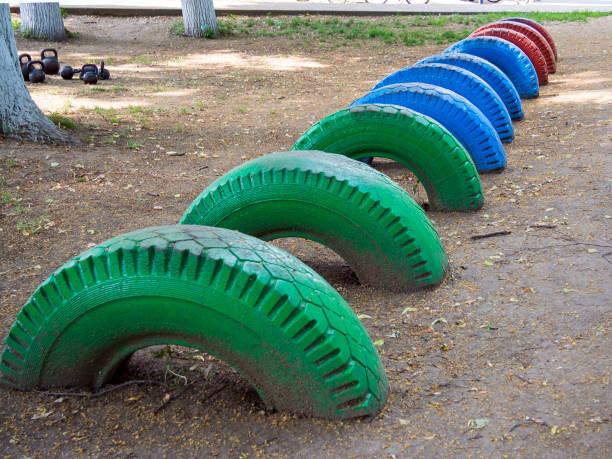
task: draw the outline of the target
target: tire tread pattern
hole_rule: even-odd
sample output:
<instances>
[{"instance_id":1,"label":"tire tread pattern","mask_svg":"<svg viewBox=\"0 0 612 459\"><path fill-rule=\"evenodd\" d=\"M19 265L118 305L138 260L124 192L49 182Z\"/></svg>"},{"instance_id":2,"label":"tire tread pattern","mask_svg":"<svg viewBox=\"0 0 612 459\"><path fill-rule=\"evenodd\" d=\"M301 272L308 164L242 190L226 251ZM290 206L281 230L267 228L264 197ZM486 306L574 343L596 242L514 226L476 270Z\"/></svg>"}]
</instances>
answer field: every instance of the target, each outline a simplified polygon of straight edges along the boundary
<instances>
[{"instance_id":1,"label":"tire tread pattern","mask_svg":"<svg viewBox=\"0 0 612 459\"><path fill-rule=\"evenodd\" d=\"M492 87L477 75L460 67L438 63L430 63L428 64L417 64L397 71L386 77L374 86L373 90L392 84L412 82L430 84L448 89L464 97L481 110L493 126L503 142L510 142L514 136L512 124L509 114L504 104Z\"/></svg>"},{"instance_id":2,"label":"tire tread pattern","mask_svg":"<svg viewBox=\"0 0 612 459\"><path fill-rule=\"evenodd\" d=\"M375 414L383 408L389 391L384 369L367 333L351 309L335 290L314 271L289 254L255 238L226 229L184 225L149 228L118 236L88 250L67 263L48 278L34 293L18 314L15 322L8 334L0 363L0 381L17 389L28 390L44 386L45 375L32 369L44 367L45 350L38 347L41 336L47 334L59 335L62 331L51 327L52 320L64 309L74 307L72 301L82 293L112 280L133 277L140 283L146 279L171 278L176 284L197 282L201 287L234 298L242 307L258 311L260 327L277 327L295 353L315 366L317 374L301 374L302 379L317 379L322 395L316 399L307 400L301 411L306 414L336 419ZM282 404L287 398L280 394L269 393L263 398L279 409L288 411L295 407ZM70 369L66 368L66 382L70 385ZM121 293L112 293L113 299L117 300ZM100 305L110 299L100 297Z\"/></svg>"},{"instance_id":3,"label":"tire tread pattern","mask_svg":"<svg viewBox=\"0 0 612 459\"><path fill-rule=\"evenodd\" d=\"M432 118L443 126L465 147L475 164L478 172L501 169L506 166L506 158L504 148L494 128L489 121L476 106L463 97L447 89L424 83L402 83L382 87L369 93L353 102L350 106L376 103L391 104L409 108Z\"/></svg>"},{"instance_id":4,"label":"tire tread pattern","mask_svg":"<svg viewBox=\"0 0 612 459\"><path fill-rule=\"evenodd\" d=\"M527 56L520 48L506 40L497 37L487 36L467 38L456 43L447 48L444 53L457 52L471 54L485 59L498 67L511 79L521 98L533 98L538 96L539 92L539 86L537 74L533 65Z\"/></svg>"},{"instance_id":5,"label":"tire tread pattern","mask_svg":"<svg viewBox=\"0 0 612 459\"><path fill-rule=\"evenodd\" d=\"M318 150L345 155L358 160L364 155L376 154L376 156L396 160L412 171L423 185L427 193L430 206L437 210L477 210L483 205L483 196L479 176L474 164L464 147L440 124L431 118L404 107L382 104L356 105L348 109L341 110L317 122L302 135L291 149L296 150Z\"/></svg>"}]
</instances>

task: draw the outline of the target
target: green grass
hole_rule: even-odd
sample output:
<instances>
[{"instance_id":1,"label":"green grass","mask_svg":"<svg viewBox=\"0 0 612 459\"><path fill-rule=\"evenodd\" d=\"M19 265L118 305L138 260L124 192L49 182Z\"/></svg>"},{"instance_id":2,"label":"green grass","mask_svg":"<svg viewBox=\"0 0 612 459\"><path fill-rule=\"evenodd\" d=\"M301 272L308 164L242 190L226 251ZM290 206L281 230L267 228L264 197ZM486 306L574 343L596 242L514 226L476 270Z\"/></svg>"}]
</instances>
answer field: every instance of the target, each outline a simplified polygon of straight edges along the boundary
<instances>
[{"instance_id":1,"label":"green grass","mask_svg":"<svg viewBox=\"0 0 612 459\"><path fill-rule=\"evenodd\" d=\"M12 19L12 24L13 30L17 31L18 30L21 28L21 21L18 19Z\"/></svg>"},{"instance_id":2,"label":"green grass","mask_svg":"<svg viewBox=\"0 0 612 459\"><path fill-rule=\"evenodd\" d=\"M218 22L222 35L238 37L248 36L255 37L277 37L282 36L292 39L299 39L301 43L307 42L336 46L345 46L352 45L364 40L375 40L388 44L402 44L408 46L419 46L429 44L447 44L466 38L476 27L514 14L495 13L464 15L416 15L382 17L370 19L306 16L247 18L241 18L234 16L219 18ZM609 12L586 12L567 13L521 13L521 15L540 22L553 21L585 21L589 18L607 16Z\"/></svg>"},{"instance_id":3,"label":"green grass","mask_svg":"<svg viewBox=\"0 0 612 459\"><path fill-rule=\"evenodd\" d=\"M51 113L48 117L54 124L61 128L69 130L76 130L81 129L79 125L71 120L57 113Z\"/></svg>"},{"instance_id":4,"label":"green grass","mask_svg":"<svg viewBox=\"0 0 612 459\"><path fill-rule=\"evenodd\" d=\"M177 36L181 36L185 34L185 30L183 21L179 20L174 20L171 25L170 28L170 33Z\"/></svg>"}]
</instances>

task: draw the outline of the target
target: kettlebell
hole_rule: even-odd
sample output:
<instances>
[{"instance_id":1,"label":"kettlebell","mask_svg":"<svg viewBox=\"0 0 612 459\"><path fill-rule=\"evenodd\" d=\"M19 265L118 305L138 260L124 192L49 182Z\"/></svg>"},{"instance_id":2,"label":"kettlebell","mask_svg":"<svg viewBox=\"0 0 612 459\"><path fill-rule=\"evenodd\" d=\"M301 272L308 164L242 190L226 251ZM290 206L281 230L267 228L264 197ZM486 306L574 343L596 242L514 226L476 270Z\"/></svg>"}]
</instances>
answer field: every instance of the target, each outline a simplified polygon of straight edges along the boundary
<instances>
[{"instance_id":1,"label":"kettlebell","mask_svg":"<svg viewBox=\"0 0 612 459\"><path fill-rule=\"evenodd\" d=\"M80 73L82 69L75 68L77 69L74 69L70 66L66 65L61 67L59 73L62 78L66 80L71 80L76 73Z\"/></svg>"},{"instance_id":2,"label":"kettlebell","mask_svg":"<svg viewBox=\"0 0 612 459\"><path fill-rule=\"evenodd\" d=\"M103 80L107 80L110 79L110 72L105 68L105 64L103 60L101 61L100 62L100 68L98 74L99 79Z\"/></svg>"},{"instance_id":3,"label":"kettlebell","mask_svg":"<svg viewBox=\"0 0 612 459\"><path fill-rule=\"evenodd\" d=\"M96 65L92 64L85 64L81 69L80 78L86 84L97 84L98 78L98 69Z\"/></svg>"},{"instance_id":4,"label":"kettlebell","mask_svg":"<svg viewBox=\"0 0 612 459\"><path fill-rule=\"evenodd\" d=\"M31 56L29 54L25 53L20 55L19 56L19 60L20 66L24 80L25 81L29 81L29 64L32 60ZM24 58L28 58L27 59L24 63Z\"/></svg>"},{"instance_id":5,"label":"kettlebell","mask_svg":"<svg viewBox=\"0 0 612 459\"><path fill-rule=\"evenodd\" d=\"M46 74L50 75L54 75L58 73L60 67L58 58L58 54L56 50L51 48L47 48L42 50L41 55L41 60L43 64L43 69ZM46 53L53 53L53 56L45 56Z\"/></svg>"},{"instance_id":6,"label":"kettlebell","mask_svg":"<svg viewBox=\"0 0 612 459\"><path fill-rule=\"evenodd\" d=\"M41 60L37 60L35 61L30 61L28 64L29 81L32 83L42 83L45 79L45 74L43 68L44 66ZM40 65L40 69L35 67L36 63Z\"/></svg>"}]
</instances>

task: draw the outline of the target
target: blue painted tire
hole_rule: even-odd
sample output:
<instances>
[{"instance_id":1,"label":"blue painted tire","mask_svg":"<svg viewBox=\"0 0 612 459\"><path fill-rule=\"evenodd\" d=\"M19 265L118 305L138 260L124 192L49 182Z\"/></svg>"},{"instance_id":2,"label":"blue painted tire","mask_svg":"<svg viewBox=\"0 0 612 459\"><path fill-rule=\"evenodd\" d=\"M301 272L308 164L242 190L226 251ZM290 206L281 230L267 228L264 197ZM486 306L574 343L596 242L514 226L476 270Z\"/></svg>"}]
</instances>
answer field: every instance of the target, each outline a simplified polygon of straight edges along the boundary
<instances>
[{"instance_id":1,"label":"blue painted tire","mask_svg":"<svg viewBox=\"0 0 612 459\"><path fill-rule=\"evenodd\" d=\"M413 82L430 84L448 89L464 97L471 102L484 114L494 127L502 142L511 142L514 136L512 124L509 114L503 102L492 88L481 78L469 71L452 65L437 64L417 64L397 71L389 75L374 86L373 90L393 84Z\"/></svg>"},{"instance_id":2,"label":"blue painted tire","mask_svg":"<svg viewBox=\"0 0 612 459\"><path fill-rule=\"evenodd\" d=\"M353 102L350 106L368 104L393 104L408 108L432 118L444 126L466 149L472 158L479 172L496 170L506 166L506 159L505 152L498 135L489 121L476 106L463 97L447 89L424 83L402 83L384 87L374 90Z\"/></svg>"},{"instance_id":3,"label":"blue painted tire","mask_svg":"<svg viewBox=\"0 0 612 459\"><path fill-rule=\"evenodd\" d=\"M512 82L503 71L488 61L480 57L474 55L461 53L443 53L428 57L416 63L421 64L438 63L447 64L463 68L475 74L487 82L497 93L504 103L512 119L519 120L523 118L522 104L518 93Z\"/></svg>"},{"instance_id":4,"label":"blue painted tire","mask_svg":"<svg viewBox=\"0 0 612 459\"><path fill-rule=\"evenodd\" d=\"M496 37L483 36L481 37L474 37L465 39L456 43L445 50L444 53L457 52L471 54L484 58L501 69L510 79L516 88L521 98L533 98L538 96L539 92L539 86L537 74L535 68L525 53L517 46L506 40Z\"/></svg>"}]
</instances>

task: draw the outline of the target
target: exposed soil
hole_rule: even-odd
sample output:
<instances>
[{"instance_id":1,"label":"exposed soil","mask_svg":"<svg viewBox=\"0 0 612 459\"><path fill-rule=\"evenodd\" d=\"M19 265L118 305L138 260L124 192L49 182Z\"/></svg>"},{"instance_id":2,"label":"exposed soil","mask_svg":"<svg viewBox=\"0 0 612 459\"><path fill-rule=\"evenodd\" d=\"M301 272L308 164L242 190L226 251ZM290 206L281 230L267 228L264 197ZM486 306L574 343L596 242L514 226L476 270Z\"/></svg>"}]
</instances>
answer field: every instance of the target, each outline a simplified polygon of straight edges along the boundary
<instances>
[{"instance_id":1,"label":"exposed soil","mask_svg":"<svg viewBox=\"0 0 612 459\"><path fill-rule=\"evenodd\" d=\"M612 137L612 61L607 50L612 39L612 16L583 23L547 24L560 52L558 71L536 100L524 101L525 120L515 123L516 140L507 146L508 166L502 173L482 175L486 206L476 213L431 213L451 261L452 270L441 287L413 294L396 294L361 286L345 263L329 250L304 240L284 240L277 243L319 271L363 318L372 339L385 341L379 349L393 392L384 411L372 421L327 422L266 411L254 392L232 369L201 354L177 347L169 360L154 355L159 349L140 351L116 382L145 378L170 382L171 386L129 386L90 400L0 389L0 453L9 456L231 456L470 456L612 457L611 337L612 313ZM95 243L144 226L176 223L195 196L218 176L251 157L289 148L313 122L348 105L390 72L445 48L441 46L410 48L365 42L358 47L306 46L281 38L198 40L168 36L169 19L68 18L67 27L80 33L80 40L57 45L61 60L76 66L105 57L113 79L92 87L55 77L29 89L45 113L58 111L82 126L76 133L85 143L78 147L45 146L5 139L0 143L0 193L8 193L0 206L0 340L4 340L17 312L36 287L61 264ZM412 192L414 181L403 167L380 160L376 166ZM45 43L17 39L20 52L42 49ZM471 241L470 236L500 230L512 231L509 235ZM190 384L182 391L180 379L165 371L165 366L186 376ZM176 397L157 413L166 392Z\"/></svg>"}]
</instances>

